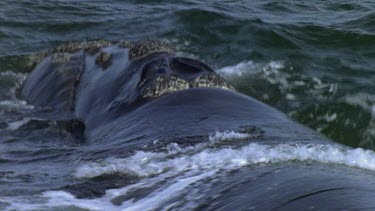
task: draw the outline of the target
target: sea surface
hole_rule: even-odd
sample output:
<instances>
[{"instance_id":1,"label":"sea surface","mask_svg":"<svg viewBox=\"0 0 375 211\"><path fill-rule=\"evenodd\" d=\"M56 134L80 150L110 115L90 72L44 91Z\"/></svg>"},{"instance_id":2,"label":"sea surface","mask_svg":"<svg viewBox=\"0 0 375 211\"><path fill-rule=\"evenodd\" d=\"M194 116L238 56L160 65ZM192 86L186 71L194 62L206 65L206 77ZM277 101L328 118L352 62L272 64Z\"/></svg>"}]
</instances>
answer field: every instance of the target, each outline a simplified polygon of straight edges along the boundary
<instances>
[{"instance_id":1,"label":"sea surface","mask_svg":"<svg viewBox=\"0 0 375 211\"><path fill-rule=\"evenodd\" d=\"M66 210L117 210L134 208L134 210L195 208L194 197L199 197L191 191L188 198L185 188L215 174L221 168L235 169L247 165L309 159L325 163L342 164L370 170L375 170L375 130L375 1L280 0L244 1L225 0L209 1L183 0L179 1L157 0L42 0L0 0L0 210ZM219 132L212 134L206 145L184 148L176 144L169 146L168 151L155 153L139 151L127 158L108 157L100 160L93 157L82 159L80 155L87 149L59 123L31 116L38 108L27 104L19 93L20 88L31 69L27 68L28 56L70 41L88 41L97 39L133 41L147 39L161 39L174 45L179 54L204 61L230 82L238 91L251 96L282 111L295 120L325 135L336 142L353 147L353 150L338 149L322 146L304 146L282 145L271 147L253 143L241 148L212 150L204 147L235 138L243 138L243 134L231 132ZM114 174L126 175L137 182L108 191L99 198L81 199L59 188L87 178L101 178ZM115 199L129 191L148 189L152 190L145 197L138 200L124 199L119 203L114 203ZM179 204L173 199L178 193L187 198L186 204ZM189 166L192 162L201 165L202 172ZM174 178L172 182L160 184L167 178ZM336 156L330 156L334 150ZM165 168L171 169L164 173Z\"/></svg>"}]
</instances>

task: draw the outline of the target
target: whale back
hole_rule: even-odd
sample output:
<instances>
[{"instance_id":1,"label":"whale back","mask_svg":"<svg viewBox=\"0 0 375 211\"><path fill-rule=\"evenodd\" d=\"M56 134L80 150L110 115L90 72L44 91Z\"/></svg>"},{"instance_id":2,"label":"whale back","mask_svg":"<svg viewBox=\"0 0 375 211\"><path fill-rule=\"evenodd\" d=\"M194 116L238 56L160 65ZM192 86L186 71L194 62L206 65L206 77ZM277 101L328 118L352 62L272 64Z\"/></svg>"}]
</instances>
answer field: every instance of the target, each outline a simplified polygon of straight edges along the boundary
<instances>
[{"instance_id":1,"label":"whale back","mask_svg":"<svg viewBox=\"0 0 375 211\"><path fill-rule=\"evenodd\" d=\"M58 53L47 57L32 71L23 85L23 89L22 93L23 95L29 103L39 107L45 107L64 112L74 112L75 96L75 91L79 83L80 77L84 70L84 55L81 51L74 53Z\"/></svg>"}]
</instances>

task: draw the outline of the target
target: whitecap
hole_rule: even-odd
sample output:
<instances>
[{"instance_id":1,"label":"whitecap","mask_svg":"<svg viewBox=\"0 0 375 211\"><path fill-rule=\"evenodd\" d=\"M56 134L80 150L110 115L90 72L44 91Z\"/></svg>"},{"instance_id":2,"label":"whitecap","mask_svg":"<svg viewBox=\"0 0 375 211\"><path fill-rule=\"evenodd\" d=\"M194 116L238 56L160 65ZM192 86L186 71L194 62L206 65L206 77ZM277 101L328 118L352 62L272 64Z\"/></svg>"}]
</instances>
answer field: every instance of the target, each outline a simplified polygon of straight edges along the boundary
<instances>
[{"instance_id":1,"label":"whitecap","mask_svg":"<svg viewBox=\"0 0 375 211\"><path fill-rule=\"evenodd\" d=\"M280 163L300 161L303 162L316 162L330 164L343 165L375 171L375 153L370 150L348 148L340 145L324 144L305 144L287 143L274 145L270 145L258 143L252 143L237 149L228 147L220 148L207 148L203 150L199 150L195 153L183 153L176 156L170 156L170 152L159 153L139 151L127 158L110 158L100 161L84 164L77 169L75 176L81 178L93 177L106 174L118 173L125 174L131 174L140 177L139 182L117 189L107 190L103 197L94 199L79 199L70 194L63 191L49 191L38 197L48 200L43 205L39 204L40 208L46 207L63 206L72 206L84 209L97 210L147 210L160 209L160 207L171 207L174 203L178 203L172 199L182 195L189 191L188 186L208 178L212 178L219 172L235 170L244 166L259 165L276 165ZM135 200L130 196L132 192L142 191L144 189L152 189L142 197ZM128 196L118 206L111 202L120 196ZM17 206L23 206L21 202L16 202ZM193 201L197 195L191 196ZM180 147L181 151L186 148ZM35 204L30 207L35 208ZM156 185L162 183L163 185Z\"/></svg>"},{"instance_id":2,"label":"whitecap","mask_svg":"<svg viewBox=\"0 0 375 211\"><path fill-rule=\"evenodd\" d=\"M11 130L16 130L23 126L24 125L25 125L31 121L31 118L23 118L23 119L18 121L12 122L8 124L8 128L6 129Z\"/></svg>"},{"instance_id":3,"label":"whitecap","mask_svg":"<svg viewBox=\"0 0 375 211\"><path fill-rule=\"evenodd\" d=\"M20 100L14 99L16 100L6 100L0 101L0 108L9 110L16 109L24 109L31 110L35 108L33 105L28 105L26 101Z\"/></svg>"}]
</instances>

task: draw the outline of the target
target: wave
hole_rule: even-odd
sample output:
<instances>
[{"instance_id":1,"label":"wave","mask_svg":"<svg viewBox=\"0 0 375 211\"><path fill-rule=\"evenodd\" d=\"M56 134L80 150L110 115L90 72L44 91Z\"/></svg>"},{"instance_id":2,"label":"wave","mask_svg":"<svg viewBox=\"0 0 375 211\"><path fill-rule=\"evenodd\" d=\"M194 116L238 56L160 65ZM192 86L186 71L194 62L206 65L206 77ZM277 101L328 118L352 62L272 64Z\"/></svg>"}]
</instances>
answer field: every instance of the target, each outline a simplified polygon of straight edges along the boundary
<instances>
[{"instance_id":1,"label":"wave","mask_svg":"<svg viewBox=\"0 0 375 211\"><path fill-rule=\"evenodd\" d=\"M219 67L218 72L234 84L237 90L256 98L287 113L298 121L327 135L336 141L354 146L362 146L356 142L373 144L375 137L375 100L372 91L373 70L375 66L373 49L375 41L373 3L369 2L342 3L332 2L251 2L217 1L213 2L148 0L124 2L116 0L89 4L85 1L39 1L25 0L15 3L8 0L0 2L0 21L4 26L0 31L0 37L4 39L0 46L0 126L8 134L20 135L19 131L29 120L22 115L35 108L16 96L16 91L26 76L26 65L26 54L58 45L62 42L73 40L88 40L100 38L116 40L163 39L170 40L177 39L177 49L180 54L199 58ZM55 209L56 205L94 210L149 209L159 208L171 198L181 196L200 198L197 193L188 194L185 188L215 175L219 171L232 171L246 166L271 165L292 162L315 162L349 166L374 171L374 152L359 148L350 149L336 145L316 145L289 144L269 145L258 143L251 143L245 146L235 143L226 145L222 143L239 141L246 135L229 132L212 134L209 142L191 147L183 147L177 144L169 144L166 152L139 151L126 158L113 157L82 164L77 168L72 176L73 180L84 180L110 174L133 175L140 180L136 183L123 188L110 190L101 198L84 200L62 191L50 191L36 196L9 198L0 197L0 209L9 203L6 209L27 210ZM6 142L18 143L21 148L29 146L23 144L23 138L2 137ZM132 197L138 193L144 193L148 187L148 192L142 197ZM30 138L39 140L43 134L34 135ZM46 135L50 142L57 141ZM22 156L17 151L14 157ZM10 149L7 144L4 149Z\"/></svg>"},{"instance_id":2,"label":"wave","mask_svg":"<svg viewBox=\"0 0 375 211\"><path fill-rule=\"evenodd\" d=\"M375 121L374 115L375 111L375 98L371 92L357 92L350 91L348 95L347 85L341 83L336 80L329 80L325 77L314 75L303 74L301 70L286 61L280 60L264 62L258 62L250 60L246 60L237 64L223 67L216 71L233 84L238 91L254 97L283 111L297 121L310 127L336 141L354 147L363 147L373 149L374 145L375 131L374 129Z\"/></svg>"},{"instance_id":3,"label":"wave","mask_svg":"<svg viewBox=\"0 0 375 211\"><path fill-rule=\"evenodd\" d=\"M275 86L285 99L290 100L301 100L306 97L321 98L318 100L323 100L332 96L334 96L337 90L337 84L324 82L316 76L312 76L302 75L298 73L293 66L285 64L287 62L283 61L257 62L249 60L234 65L223 67L217 70L218 73L232 82L237 89L242 80L246 80L249 84L244 84L248 87L256 85L257 81L264 81L272 86ZM259 90L248 92L240 87L239 91L258 98L263 101L270 97L258 97ZM262 94L268 94L267 92ZM306 94L310 94L307 97Z\"/></svg>"},{"instance_id":4,"label":"wave","mask_svg":"<svg viewBox=\"0 0 375 211\"><path fill-rule=\"evenodd\" d=\"M340 23L340 27L351 29L361 33L370 35L374 33L374 31L373 27L375 24L374 17L375 19L375 13L373 12L368 13L368 12L362 15L358 16L357 17L342 23L341 25Z\"/></svg>"},{"instance_id":5,"label":"wave","mask_svg":"<svg viewBox=\"0 0 375 211\"><path fill-rule=\"evenodd\" d=\"M239 149L226 148L218 150L216 149L207 149L192 155L185 155L169 158L172 153L157 153L140 151L128 158L111 158L98 162L87 164L78 168L75 176L81 178L90 178L105 174L112 174L114 173L135 175L141 177L145 177L162 174L166 172L174 172L175 174L194 169L209 169L232 170L243 166L261 164L270 164L293 161L309 161L325 163L345 165L375 171L375 152L359 148L355 149L348 149L345 147L317 144L291 144L267 145L256 143L252 143Z\"/></svg>"},{"instance_id":6,"label":"wave","mask_svg":"<svg viewBox=\"0 0 375 211\"><path fill-rule=\"evenodd\" d=\"M251 143L245 146L238 148L225 147L221 148L210 148L214 143L232 141L244 138L244 134L227 131L210 135L210 141L204 146L197 146L184 148L174 144L170 146L168 152L162 153L139 151L127 158L108 158L104 160L83 164L73 173L76 178L81 179L113 174L138 176L140 181L122 188L107 190L103 197L94 199L80 199L65 191L48 191L33 198L38 203L33 203L32 199L10 198L0 198L0 201L7 201L12 203L6 209L19 209L26 210L52 208L59 206L73 207L94 210L140 210L151 210L175 206L168 202L177 196L190 198L193 202L199 196L194 193L190 193L187 187L210 178L214 178L218 173L229 172L245 166L254 166L265 165L269 166L292 162L300 162L309 163L313 162L336 165L342 165L375 171L375 152L359 148L353 149L339 145L327 144L304 144L290 143L271 145L259 143ZM143 196L134 194L138 192Z\"/></svg>"}]
</instances>

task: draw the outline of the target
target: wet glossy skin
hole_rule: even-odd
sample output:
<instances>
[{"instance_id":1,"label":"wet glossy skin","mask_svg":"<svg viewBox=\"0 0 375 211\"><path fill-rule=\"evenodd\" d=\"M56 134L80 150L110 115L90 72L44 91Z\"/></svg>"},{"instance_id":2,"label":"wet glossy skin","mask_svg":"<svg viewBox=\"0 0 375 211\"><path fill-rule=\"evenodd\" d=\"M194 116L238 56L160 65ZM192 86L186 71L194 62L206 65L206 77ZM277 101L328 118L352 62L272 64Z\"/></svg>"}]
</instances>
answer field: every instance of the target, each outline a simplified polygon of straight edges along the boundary
<instances>
[{"instance_id":1,"label":"wet glossy skin","mask_svg":"<svg viewBox=\"0 0 375 211\"><path fill-rule=\"evenodd\" d=\"M323 143L334 144L319 134L291 120L283 113L250 97L228 90L212 88L193 88L164 94L158 97L144 98L142 92L158 76L170 76L190 82L205 74L214 74L213 70L203 63L190 59L177 57L168 53L155 53L144 57L131 60L128 59L128 49L116 46L101 48L96 54L90 54L80 51L70 54L69 63L65 58L55 59L48 57L31 73L23 88L23 94L30 103L42 107L49 107L63 118L74 118L83 122L87 141L93 143L101 143L102 156L117 154L122 155L152 145L154 140L160 140L160 148L171 142L182 142L187 145L201 141L211 132L224 130L245 131L258 135L256 140L269 144L285 142ZM223 173L217 180L217 185L210 187L210 194L201 199L205 209L218 209L231 210L235 209L282 210L305 209L370 209L375 207L375 186L364 184L375 184L375 174L371 172L345 167L313 163L305 164L296 163L276 166L268 166L256 168L244 167L237 171ZM101 51L111 55L109 62L104 66L96 61ZM105 190L112 187L116 180L108 183L96 184L95 188ZM75 188L74 193L83 197L93 197L89 193L81 193ZM111 150L107 152L105 148L111 149L116 145L116 151ZM202 191L208 188L202 184ZM89 183L91 189L93 184Z\"/></svg>"},{"instance_id":2,"label":"wet glossy skin","mask_svg":"<svg viewBox=\"0 0 375 211\"><path fill-rule=\"evenodd\" d=\"M215 74L212 69L202 62L188 58L176 57L172 54L166 53L154 53L144 57L130 60L128 58L129 49L116 46L111 46L100 49L96 54L90 54L81 50L67 55L63 54L52 55L43 60L30 75L24 85L23 94L30 103L42 107L48 107L65 114L68 113L75 118L84 121L87 129L90 130L98 125L102 125L111 120L127 112L152 99L145 99L142 95L153 80L160 76L170 76L182 79L188 81L192 81L196 78L204 74ZM110 55L110 59L105 66L98 63L98 58L104 52Z\"/></svg>"}]
</instances>

